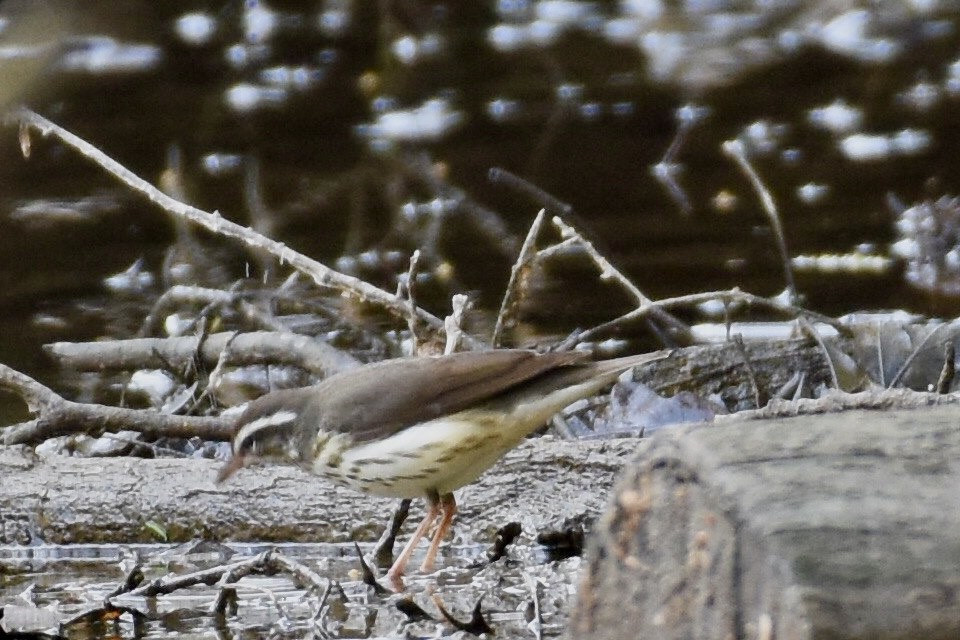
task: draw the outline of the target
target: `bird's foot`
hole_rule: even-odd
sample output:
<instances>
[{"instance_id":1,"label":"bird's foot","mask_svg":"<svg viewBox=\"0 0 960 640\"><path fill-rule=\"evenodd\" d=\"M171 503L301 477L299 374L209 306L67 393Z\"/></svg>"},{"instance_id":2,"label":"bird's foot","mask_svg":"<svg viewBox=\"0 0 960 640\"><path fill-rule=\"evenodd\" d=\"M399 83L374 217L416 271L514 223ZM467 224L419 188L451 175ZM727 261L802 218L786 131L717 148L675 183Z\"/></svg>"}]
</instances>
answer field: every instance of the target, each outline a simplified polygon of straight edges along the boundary
<instances>
[{"instance_id":1,"label":"bird's foot","mask_svg":"<svg viewBox=\"0 0 960 640\"><path fill-rule=\"evenodd\" d=\"M403 580L403 571L395 572L392 567L385 575L384 580L392 590L398 593L405 591L405 584Z\"/></svg>"}]
</instances>

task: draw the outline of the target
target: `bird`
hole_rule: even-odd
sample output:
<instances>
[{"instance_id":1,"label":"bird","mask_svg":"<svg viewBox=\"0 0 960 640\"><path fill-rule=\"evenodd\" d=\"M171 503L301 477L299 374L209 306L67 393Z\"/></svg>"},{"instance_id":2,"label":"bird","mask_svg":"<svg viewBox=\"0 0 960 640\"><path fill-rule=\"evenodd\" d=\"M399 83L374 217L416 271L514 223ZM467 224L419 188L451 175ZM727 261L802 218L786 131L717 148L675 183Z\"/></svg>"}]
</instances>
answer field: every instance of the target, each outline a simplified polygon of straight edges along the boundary
<instances>
[{"instance_id":1,"label":"bird","mask_svg":"<svg viewBox=\"0 0 960 640\"><path fill-rule=\"evenodd\" d=\"M386 574L388 579L400 586L409 560L432 524L439 520L420 571L431 572L441 543L451 527L458 508L453 492L477 479L504 454L570 404L598 393L628 369L665 357L663 351L594 362L586 351L538 352L521 348L460 352L448 355L403 357L368 364L337 373L312 386L270 392L249 403L233 426L232 457L220 470L217 481L222 482L249 463L262 460L293 464L335 483L366 494L392 498L426 498L427 513Z\"/></svg>"}]
</instances>

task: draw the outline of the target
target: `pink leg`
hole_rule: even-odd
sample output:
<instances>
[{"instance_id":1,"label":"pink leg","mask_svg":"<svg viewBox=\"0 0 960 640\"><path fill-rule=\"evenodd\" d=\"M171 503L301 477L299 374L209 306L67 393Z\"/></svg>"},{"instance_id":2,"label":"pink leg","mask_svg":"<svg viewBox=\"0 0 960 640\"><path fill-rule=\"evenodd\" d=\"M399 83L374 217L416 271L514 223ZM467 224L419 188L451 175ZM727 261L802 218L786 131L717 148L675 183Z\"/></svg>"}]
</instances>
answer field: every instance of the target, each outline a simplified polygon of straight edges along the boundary
<instances>
[{"instance_id":1,"label":"pink leg","mask_svg":"<svg viewBox=\"0 0 960 640\"><path fill-rule=\"evenodd\" d=\"M442 514L442 518L437 528L425 558L420 568L421 572L431 572L441 543L443 539L450 530L454 517L457 512L457 506L453 493L448 493L441 497L439 503L439 509Z\"/></svg>"},{"instance_id":2,"label":"pink leg","mask_svg":"<svg viewBox=\"0 0 960 640\"><path fill-rule=\"evenodd\" d=\"M413 535L386 574L388 579L396 583L402 584L401 578L404 574L408 562L419 542L424 537L430 526L436 519L441 510L441 505L435 498L427 497L428 509L424 518L415 531Z\"/></svg>"}]
</instances>

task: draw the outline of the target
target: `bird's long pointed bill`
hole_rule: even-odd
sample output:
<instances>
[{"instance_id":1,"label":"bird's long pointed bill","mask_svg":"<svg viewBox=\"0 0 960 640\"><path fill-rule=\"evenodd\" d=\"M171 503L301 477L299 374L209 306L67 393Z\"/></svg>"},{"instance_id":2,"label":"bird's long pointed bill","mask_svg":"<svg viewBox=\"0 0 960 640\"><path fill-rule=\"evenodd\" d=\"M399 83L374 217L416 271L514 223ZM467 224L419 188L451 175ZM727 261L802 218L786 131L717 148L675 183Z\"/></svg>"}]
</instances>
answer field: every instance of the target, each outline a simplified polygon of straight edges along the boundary
<instances>
[{"instance_id":1,"label":"bird's long pointed bill","mask_svg":"<svg viewBox=\"0 0 960 640\"><path fill-rule=\"evenodd\" d=\"M234 455L220 470L217 477L216 482L220 483L224 481L246 465L246 457L242 455Z\"/></svg>"}]
</instances>

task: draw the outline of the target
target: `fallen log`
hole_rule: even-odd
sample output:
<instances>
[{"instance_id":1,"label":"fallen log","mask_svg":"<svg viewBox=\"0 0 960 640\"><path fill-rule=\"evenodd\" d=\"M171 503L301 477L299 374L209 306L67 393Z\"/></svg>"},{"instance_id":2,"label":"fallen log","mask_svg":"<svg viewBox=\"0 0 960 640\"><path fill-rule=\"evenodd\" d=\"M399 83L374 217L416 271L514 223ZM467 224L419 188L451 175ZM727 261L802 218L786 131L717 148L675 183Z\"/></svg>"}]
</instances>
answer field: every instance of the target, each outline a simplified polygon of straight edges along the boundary
<instances>
[{"instance_id":1,"label":"fallen log","mask_svg":"<svg viewBox=\"0 0 960 640\"><path fill-rule=\"evenodd\" d=\"M229 481L218 485L214 481L222 462L199 459L82 458L56 455L41 457L25 446L0 446L0 544L157 542L161 531L169 542L180 542L199 538L224 541L303 542L337 542L375 540L388 522L390 511L398 501L364 496L290 466L272 465L246 468ZM599 516L618 470L635 452L638 440L598 441L568 441L545 437L524 442L475 483L458 492L460 507L456 532L494 530L513 519L521 522L530 534L567 518L594 519Z\"/></svg>"},{"instance_id":2,"label":"fallen log","mask_svg":"<svg viewBox=\"0 0 960 640\"><path fill-rule=\"evenodd\" d=\"M960 638L960 408L944 406L918 410L856 411L751 422L735 421L661 432L645 441L615 488L607 512L596 527L571 620L569 637L608 640L635 638L759 639Z\"/></svg>"}]
</instances>

